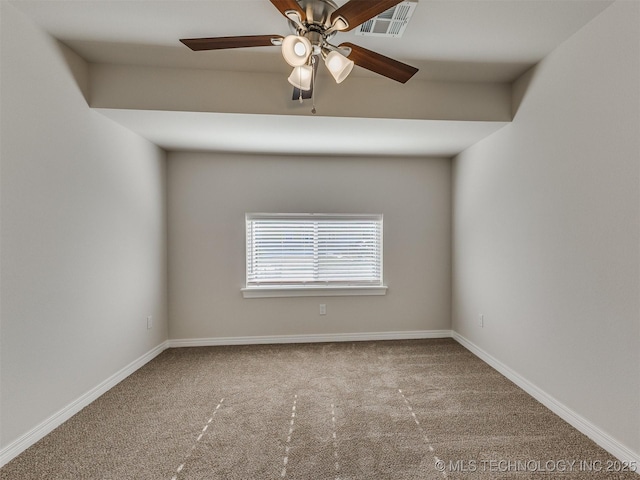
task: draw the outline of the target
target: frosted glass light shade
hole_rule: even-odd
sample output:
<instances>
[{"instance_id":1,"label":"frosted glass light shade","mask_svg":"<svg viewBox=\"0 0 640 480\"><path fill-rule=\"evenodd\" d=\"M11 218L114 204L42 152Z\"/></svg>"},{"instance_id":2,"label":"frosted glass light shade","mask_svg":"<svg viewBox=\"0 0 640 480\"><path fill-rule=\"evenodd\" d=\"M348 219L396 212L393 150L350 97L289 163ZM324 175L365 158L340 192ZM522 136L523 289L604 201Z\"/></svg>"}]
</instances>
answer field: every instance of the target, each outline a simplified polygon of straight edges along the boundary
<instances>
[{"instance_id":1,"label":"frosted glass light shade","mask_svg":"<svg viewBox=\"0 0 640 480\"><path fill-rule=\"evenodd\" d=\"M294 67L305 65L312 52L312 46L310 41L305 37L294 35L289 35L284 38L281 49L283 57L288 64Z\"/></svg>"},{"instance_id":2,"label":"frosted glass light shade","mask_svg":"<svg viewBox=\"0 0 640 480\"><path fill-rule=\"evenodd\" d=\"M341 83L349 75L355 63L336 51L331 51L327 56L325 60L325 65L334 78L337 83Z\"/></svg>"},{"instance_id":3,"label":"frosted glass light shade","mask_svg":"<svg viewBox=\"0 0 640 480\"><path fill-rule=\"evenodd\" d=\"M295 66L292 72L288 79L289 83L295 87L300 89L306 91L311 89L311 85L313 69L311 66L307 65Z\"/></svg>"}]
</instances>

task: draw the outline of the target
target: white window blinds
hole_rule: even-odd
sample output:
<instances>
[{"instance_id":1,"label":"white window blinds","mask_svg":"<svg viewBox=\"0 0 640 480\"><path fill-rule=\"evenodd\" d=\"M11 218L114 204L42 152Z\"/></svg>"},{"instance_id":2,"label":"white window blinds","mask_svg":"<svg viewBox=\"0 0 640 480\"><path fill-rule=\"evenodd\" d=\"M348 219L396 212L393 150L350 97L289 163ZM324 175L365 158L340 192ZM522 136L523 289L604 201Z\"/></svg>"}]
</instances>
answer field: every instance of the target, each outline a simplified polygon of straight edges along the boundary
<instances>
[{"instance_id":1,"label":"white window blinds","mask_svg":"<svg viewBox=\"0 0 640 480\"><path fill-rule=\"evenodd\" d=\"M246 287L273 286L319 286L377 286L382 285L382 215L276 214L246 214L247 263Z\"/></svg>"}]
</instances>

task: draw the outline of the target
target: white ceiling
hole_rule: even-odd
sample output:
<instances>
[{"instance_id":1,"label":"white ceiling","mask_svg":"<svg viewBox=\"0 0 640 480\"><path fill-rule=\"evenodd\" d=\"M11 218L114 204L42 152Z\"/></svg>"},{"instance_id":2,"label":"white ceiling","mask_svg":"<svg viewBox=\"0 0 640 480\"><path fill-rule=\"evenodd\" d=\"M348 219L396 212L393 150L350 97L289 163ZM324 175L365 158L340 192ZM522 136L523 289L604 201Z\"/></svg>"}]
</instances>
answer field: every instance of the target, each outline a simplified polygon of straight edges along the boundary
<instances>
[{"instance_id":1,"label":"white ceiling","mask_svg":"<svg viewBox=\"0 0 640 480\"><path fill-rule=\"evenodd\" d=\"M178 42L180 38L263 34L289 34L287 21L268 0L10 0L13 4L47 32L69 46L90 62L162 66L181 68L190 67L232 71L280 72L284 67L277 47L267 47L209 52L192 52ZM510 82L543 58L608 6L613 0L420 0L404 36L396 39L355 36L354 32L337 34L332 43L351 42L421 68L413 80ZM323 147L329 153L346 153L357 148L359 152L374 139L382 145L404 145L408 154L426 155L456 152L501 127L480 122L448 122L301 117L259 116L223 114L195 114L188 112L151 112L129 110L102 112L167 149L208 149L286 152L289 135L280 142L276 124L294 128L302 122L314 122L313 128L325 128L328 121L333 131L350 131L343 140ZM234 134L240 122L247 133L247 121L256 135ZM356 66L352 76L375 75ZM421 146L414 145L416 128L424 139ZM212 135L212 122L216 123L223 135ZM206 132L216 140L204 142Z\"/></svg>"},{"instance_id":2,"label":"white ceiling","mask_svg":"<svg viewBox=\"0 0 640 480\"><path fill-rule=\"evenodd\" d=\"M236 69L233 52L212 52L192 54L178 42L178 38L289 33L287 21L268 0L11 0L45 30L81 53L90 61L150 63L181 66L189 62L221 69ZM420 0L403 38L395 39L356 36L354 32L338 33L332 43L349 41L419 67L422 62L490 64L512 71L511 65L523 66L535 64L610 4L612 0ZM277 48L264 47L250 50L261 55L278 54ZM469 68L458 80L474 80L474 71ZM422 71L417 74L437 76L438 72ZM260 72L266 66L259 63ZM124 44L119 49L114 44Z\"/></svg>"}]
</instances>

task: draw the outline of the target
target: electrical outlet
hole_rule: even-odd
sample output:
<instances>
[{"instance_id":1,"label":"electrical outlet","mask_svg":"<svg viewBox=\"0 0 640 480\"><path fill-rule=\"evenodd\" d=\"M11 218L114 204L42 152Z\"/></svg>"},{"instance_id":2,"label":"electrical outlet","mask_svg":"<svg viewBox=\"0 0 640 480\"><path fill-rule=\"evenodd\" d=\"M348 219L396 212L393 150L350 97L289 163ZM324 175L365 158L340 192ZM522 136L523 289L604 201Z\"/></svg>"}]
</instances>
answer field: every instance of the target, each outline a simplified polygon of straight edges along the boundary
<instances>
[{"instance_id":1,"label":"electrical outlet","mask_svg":"<svg viewBox=\"0 0 640 480\"><path fill-rule=\"evenodd\" d=\"M322 315L326 315L326 304L320 304L319 307L319 314Z\"/></svg>"},{"instance_id":2,"label":"electrical outlet","mask_svg":"<svg viewBox=\"0 0 640 480\"><path fill-rule=\"evenodd\" d=\"M484 316L485 315L481 314L479 316L479 325L482 329L484 326Z\"/></svg>"},{"instance_id":3,"label":"electrical outlet","mask_svg":"<svg viewBox=\"0 0 640 480\"><path fill-rule=\"evenodd\" d=\"M150 315L148 316L147 317L147 329L151 329L153 325L153 319L151 315Z\"/></svg>"}]
</instances>

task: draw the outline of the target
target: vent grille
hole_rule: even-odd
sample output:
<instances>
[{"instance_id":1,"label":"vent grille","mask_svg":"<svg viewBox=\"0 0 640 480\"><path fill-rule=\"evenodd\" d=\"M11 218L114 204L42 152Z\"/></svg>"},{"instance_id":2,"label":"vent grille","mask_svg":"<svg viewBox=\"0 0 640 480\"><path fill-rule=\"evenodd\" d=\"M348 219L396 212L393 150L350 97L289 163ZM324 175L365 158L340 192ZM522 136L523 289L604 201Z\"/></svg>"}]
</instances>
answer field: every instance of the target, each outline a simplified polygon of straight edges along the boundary
<instances>
[{"instance_id":1,"label":"vent grille","mask_svg":"<svg viewBox=\"0 0 640 480\"><path fill-rule=\"evenodd\" d=\"M417 0L408 0L402 2L360 25L355 33L356 35L367 36L398 38L402 36L417 5Z\"/></svg>"}]
</instances>

